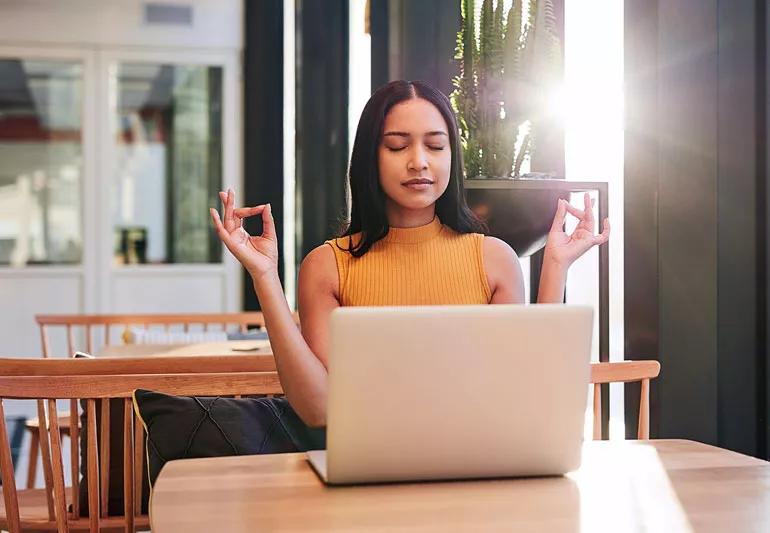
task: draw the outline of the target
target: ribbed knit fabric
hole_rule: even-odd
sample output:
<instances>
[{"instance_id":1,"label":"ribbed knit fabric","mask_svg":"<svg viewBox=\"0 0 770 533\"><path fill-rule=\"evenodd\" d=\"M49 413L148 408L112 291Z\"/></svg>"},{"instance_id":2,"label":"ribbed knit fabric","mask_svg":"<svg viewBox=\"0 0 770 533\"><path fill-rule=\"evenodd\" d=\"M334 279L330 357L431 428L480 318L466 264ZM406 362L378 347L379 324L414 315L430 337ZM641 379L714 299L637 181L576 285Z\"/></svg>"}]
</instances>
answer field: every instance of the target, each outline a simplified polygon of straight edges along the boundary
<instances>
[{"instance_id":1,"label":"ribbed knit fabric","mask_svg":"<svg viewBox=\"0 0 770 533\"><path fill-rule=\"evenodd\" d=\"M373 245L362 257L356 258L344 250L350 247L350 237L343 237L325 242L334 250L339 277L340 301L342 306L450 305L455 304L487 304L492 299L483 263L482 247L484 236L480 234L460 234L441 223L437 216L432 222L424 226L413 228L390 228L388 235ZM361 234L354 234L352 238L355 243Z\"/></svg>"}]
</instances>

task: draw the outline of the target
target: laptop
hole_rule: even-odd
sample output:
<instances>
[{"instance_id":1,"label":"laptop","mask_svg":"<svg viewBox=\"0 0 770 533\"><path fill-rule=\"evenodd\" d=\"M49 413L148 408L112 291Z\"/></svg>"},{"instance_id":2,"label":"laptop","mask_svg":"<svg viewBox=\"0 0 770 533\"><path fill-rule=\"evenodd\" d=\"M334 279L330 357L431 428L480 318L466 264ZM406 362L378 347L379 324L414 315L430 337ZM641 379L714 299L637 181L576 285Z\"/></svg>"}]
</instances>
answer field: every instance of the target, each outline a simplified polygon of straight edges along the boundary
<instances>
[{"instance_id":1,"label":"laptop","mask_svg":"<svg viewBox=\"0 0 770 533\"><path fill-rule=\"evenodd\" d=\"M394 307L345 307L336 309L330 317L329 382L327 417L327 449L307 452L309 462L325 483L342 484L500 477L559 475L579 468L589 379L593 316L590 306L554 305L506 305Z\"/></svg>"}]
</instances>

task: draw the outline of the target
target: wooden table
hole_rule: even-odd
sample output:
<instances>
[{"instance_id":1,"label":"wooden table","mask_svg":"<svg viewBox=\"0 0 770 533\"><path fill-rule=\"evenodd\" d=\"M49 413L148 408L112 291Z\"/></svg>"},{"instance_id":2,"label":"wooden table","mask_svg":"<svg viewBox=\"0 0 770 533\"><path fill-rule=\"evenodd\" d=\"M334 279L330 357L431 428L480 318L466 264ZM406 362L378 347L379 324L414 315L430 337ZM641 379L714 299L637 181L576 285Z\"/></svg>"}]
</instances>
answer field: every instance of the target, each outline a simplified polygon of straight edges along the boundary
<instances>
[{"instance_id":1,"label":"wooden table","mask_svg":"<svg viewBox=\"0 0 770 533\"><path fill-rule=\"evenodd\" d=\"M564 477L375 485L348 487L325 487L301 454L230 457L173 461L164 466L153 491L151 521L153 533L221 531L235 532L258 531L515 531L613 532L632 531L727 531L735 533L770 531L770 463L696 442L681 440L649 441L597 441L585 443L581 469Z\"/></svg>"},{"instance_id":2,"label":"wooden table","mask_svg":"<svg viewBox=\"0 0 770 533\"><path fill-rule=\"evenodd\" d=\"M134 344L112 345L106 346L99 352L99 356L106 357L132 357L152 355L175 356L199 356L256 354L261 355L273 354L268 340L239 340L237 341L228 341L201 343L185 344Z\"/></svg>"}]
</instances>

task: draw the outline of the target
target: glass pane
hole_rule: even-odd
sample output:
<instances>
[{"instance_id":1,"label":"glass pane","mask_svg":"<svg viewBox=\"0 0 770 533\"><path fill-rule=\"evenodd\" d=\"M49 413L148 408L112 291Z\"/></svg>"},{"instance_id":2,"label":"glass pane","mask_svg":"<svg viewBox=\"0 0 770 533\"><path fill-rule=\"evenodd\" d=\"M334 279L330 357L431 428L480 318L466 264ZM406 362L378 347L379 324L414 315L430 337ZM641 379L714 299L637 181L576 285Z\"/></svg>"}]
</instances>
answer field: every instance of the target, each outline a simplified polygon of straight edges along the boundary
<instances>
[{"instance_id":1,"label":"glass pane","mask_svg":"<svg viewBox=\"0 0 770 533\"><path fill-rule=\"evenodd\" d=\"M222 185L222 67L137 63L120 63L114 67L111 76L111 90L117 97L115 177L113 181L115 225L115 264L148 263L215 263L221 261L221 245L211 227L208 207L219 204L218 193Z\"/></svg>"},{"instance_id":2,"label":"glass pane","mask_svg":"<svg viewBox=\"0 0 770 533\"><path fill-rule=\"evenodd\" d=\"M81 184L83 169L82 136L83 68L81 64L69 61L47 61L0 58L0 265L22 266L32 264L80 264L82 253L81 210Z\"/></svg>"}]
</instances>

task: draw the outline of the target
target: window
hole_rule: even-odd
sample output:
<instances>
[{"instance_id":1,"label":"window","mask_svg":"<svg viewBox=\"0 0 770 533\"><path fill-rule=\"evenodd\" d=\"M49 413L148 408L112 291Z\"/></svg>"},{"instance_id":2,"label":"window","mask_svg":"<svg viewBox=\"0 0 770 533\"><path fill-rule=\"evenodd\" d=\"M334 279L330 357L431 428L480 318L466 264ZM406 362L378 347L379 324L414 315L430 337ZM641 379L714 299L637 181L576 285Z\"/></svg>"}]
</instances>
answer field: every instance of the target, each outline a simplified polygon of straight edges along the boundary
<instances>
[{"instance_id":1,"label":"window","mask_svg":"<svg viewBox=\"0 0 770 533\"><path fill-rule=\"evenodd\" d=\"M0 58L0 265L20 266L38 264L77 264L81 262L83 244L81 225L81 189L83 170L82 122L83 110L83 68L80 63L71 61L49 61Z\"/></svg>"},{"instance_id":2,"label":"window","mask_svg":"<svg viewBox=\"0 0 770 533\"><path fill-rule=\"evenodd\" d=\"M113 182L114 235L115 239L114 258L116 264L151 263L217 263L221 261L221 244L210 226L208 206L219 205L218 192L222 187L222 67L142 63L117 63L110 71L110 93L118 98L114 106L115 171Z\"/></svg>"}]
</instances>

